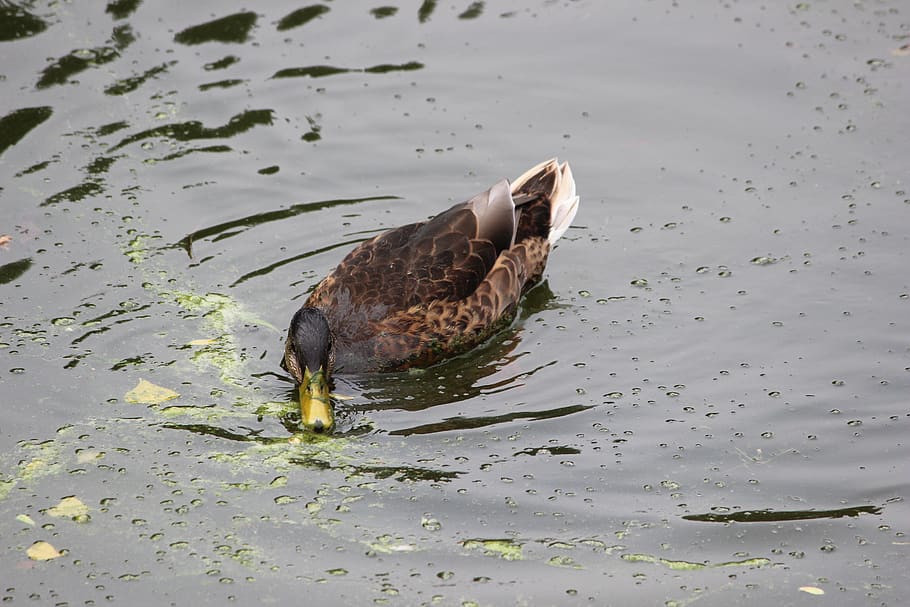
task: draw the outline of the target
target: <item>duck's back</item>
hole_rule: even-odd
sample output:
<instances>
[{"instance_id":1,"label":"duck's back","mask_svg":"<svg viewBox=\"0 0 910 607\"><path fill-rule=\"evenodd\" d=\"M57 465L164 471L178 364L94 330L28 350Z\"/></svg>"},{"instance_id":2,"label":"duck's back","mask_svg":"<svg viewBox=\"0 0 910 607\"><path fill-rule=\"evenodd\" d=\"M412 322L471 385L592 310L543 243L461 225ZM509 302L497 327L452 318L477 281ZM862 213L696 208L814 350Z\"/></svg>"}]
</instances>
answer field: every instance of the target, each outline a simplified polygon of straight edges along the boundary
<instances>
[{"instance_id":1,"label":"duck's back","mask_svg":"<svg viewBox=\"0 0 910 607\"><path fill-rule=\"evenodd\" d=\"M336 340L336 366L340 372L399 369L416 365L423 366L474 346L510 316L522 292L540 278L551 244L572 221L578 201L568 164L558 165L555 160L533 167L511 186L504 179L485 192L456 205L428 221L398 227L360 244L315 289L306 304L323 309Z\"/></svg>"}]
</instances>

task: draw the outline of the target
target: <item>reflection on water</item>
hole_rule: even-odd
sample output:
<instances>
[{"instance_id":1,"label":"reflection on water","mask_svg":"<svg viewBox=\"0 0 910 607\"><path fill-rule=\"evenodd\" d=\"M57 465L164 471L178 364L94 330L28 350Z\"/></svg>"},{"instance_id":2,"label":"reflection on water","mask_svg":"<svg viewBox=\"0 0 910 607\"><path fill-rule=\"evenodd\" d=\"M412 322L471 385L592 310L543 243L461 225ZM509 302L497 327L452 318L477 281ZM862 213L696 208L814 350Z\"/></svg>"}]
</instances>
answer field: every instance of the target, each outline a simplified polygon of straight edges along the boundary
<instances>
[{"instance_id":1,"label":"reflection on water","mask_svg":"<svg viewBox=\"0 0 910 607\"><path fill-rule=\"evenodd\" d=\"M877 515L882 513L882 508L875 506L857 506L828 510L807 510L785 511L768 509L764 510L745 510L733 512L725 512L702 514L684 515L682 519L701 522L740 523L761 523L821 519L835 519L845 517L856 517L862 514L870 514Z\"/></svg>"}]
</instances>

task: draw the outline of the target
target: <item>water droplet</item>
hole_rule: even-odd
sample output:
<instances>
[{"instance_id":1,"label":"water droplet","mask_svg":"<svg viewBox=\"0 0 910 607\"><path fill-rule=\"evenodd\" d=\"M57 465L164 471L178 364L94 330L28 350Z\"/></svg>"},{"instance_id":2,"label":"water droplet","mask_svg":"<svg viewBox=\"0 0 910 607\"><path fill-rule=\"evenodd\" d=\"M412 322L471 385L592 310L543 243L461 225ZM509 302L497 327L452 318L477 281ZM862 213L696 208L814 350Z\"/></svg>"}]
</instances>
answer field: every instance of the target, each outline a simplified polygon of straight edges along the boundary
<instances>
[{"instance_id":1,"label":"water droplet","mask_svg":"<svg viewBox=\"0 0 910 607\"><path fill-rule=\"evenodd\" d=\"M427 530L432 532L439 531L442 527L441 522L428 513L424 514L421 520L421 526Z\"/></svg>"},{"instance_id":2,"label":"water droplet","mask_svg":"<svg viewBox=\"0 0 910 607\"><path fill-rule=\"evenodd\" d=\"M578 293L580 297L590 297L591 293L589 291L585 290L580 290Z\"/></svg>"},{"instance_id":3,"label":"water droplet","mask_svg":"<svg viewBox=\"0 0 910 607\"><path fill-rule=\"evenodd\" d=\"M648 281L642 278L638 278L633 280L629 283L633 286L640 287L645 287L648 285Z\"/></svg>"},{"instance_id":4,"label":"water droplet","mask_svg":"<svg viewBox=\"0 0 910 607\"><path fill-rule=\"evenodd\" d=\"M759 265L769 265L774 263L777 261L775 258L766 256L759 256L750 260L752 264Z\"/></svg>"}]
</instances>

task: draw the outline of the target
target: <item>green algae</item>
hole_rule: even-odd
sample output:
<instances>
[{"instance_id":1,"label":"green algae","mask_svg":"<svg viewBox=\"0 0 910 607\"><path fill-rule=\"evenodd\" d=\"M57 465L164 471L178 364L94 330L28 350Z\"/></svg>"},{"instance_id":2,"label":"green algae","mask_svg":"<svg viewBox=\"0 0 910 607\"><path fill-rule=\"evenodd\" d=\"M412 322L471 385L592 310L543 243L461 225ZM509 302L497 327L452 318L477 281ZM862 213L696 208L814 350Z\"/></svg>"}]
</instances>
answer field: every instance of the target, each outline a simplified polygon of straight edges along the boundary
<instances>
[{"instance_id":1,"label":"green algae","mask_svg":"<svg viewBox=\"0 0 910 607\"><path fill-rule=\"evenodd\" d=\"M584 568L572 558L568 556L558 555L550 558L547 562L548 565L556 567L580 570Z\"/></svg>"},{"instance_id":2,"label":"green algae","mask_svg":"<svg viewBox=\"0 0 910 607\"><path fill-rule=\"evenodd\" d=\"M390 534L382 534L375 539L375 541L369 542L365 542L368 548L375 553L389 554L407 552L412 552L417 550L417 546L413 543L407 541L403 538L399 536L394 536Z\"/></svg>"},{"instance_id":3,"label":"green algae","mask_svg":"<svg viewBox=\"0 0 910 607\"><path fill-rule=\"evenodd\" d=\"M767 565L771 563L770 559L760 557L738 561L732 561L708 564L677 560L673 560L657 557L646 554L637 554L632 553L620 555L622 559L631 562L641 562L659 564L667 567L672 570L679 571L693 571L711 568L732 567L759 567Z\"/></svg>"},{"instance_id":4,"label":"green algae","mask_svg":"<svg viewBox=\"0 0 910 607\"><path fill-rule=\"evenodd\" d=\"M524 559L521 543L510 539L490 539L476 538L463 541L460 544L465 548L471 550L481 550L484 555L497 557L509 561L516 561Z\"/></svg>"},{"instance_id":5,"label":"green algae","mask_svg":"<svg viewBox=\"0 0 910 607\"><path fill-rule=\"evenodd\" d=\"M18 446L24 455L20 460L14 472L4 478L0 475L0 501L6 499L15 488L22 484L28 484L44 477L59 474L63 469L61 444L55 438L43 441L20 441ZM58 430L58 434L66 434L70 427L65 427Z\"/></svg>"}]
</instances>

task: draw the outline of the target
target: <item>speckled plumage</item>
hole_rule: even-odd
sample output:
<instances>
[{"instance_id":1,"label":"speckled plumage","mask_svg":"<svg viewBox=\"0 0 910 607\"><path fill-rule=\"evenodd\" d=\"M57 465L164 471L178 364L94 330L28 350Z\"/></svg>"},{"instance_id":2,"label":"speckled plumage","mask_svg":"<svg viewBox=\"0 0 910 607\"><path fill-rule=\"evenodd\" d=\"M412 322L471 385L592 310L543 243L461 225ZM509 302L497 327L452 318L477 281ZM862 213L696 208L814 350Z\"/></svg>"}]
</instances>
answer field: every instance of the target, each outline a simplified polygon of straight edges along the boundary
<instances>
[{"instance_id":1,"label":"speckled plumage","mask_svg":"<svg viewBox=\"0 0 910 607\"><path fill-rule=\"evenodd\" d=\"M473 347L511 319L521 295L541 278L552 243L564 232L574 217L578 202L573 178L567 163L560 164L554 159L533 167L510 186L506 179L464 203L457 204L430 220L395 228L360 244L316 287L303 306L323 311L335 342L334 370L345 372L398 370L430 364ZM290 337L287 346L289 355L293 349Z\"/></svg>"}]
</instances>

